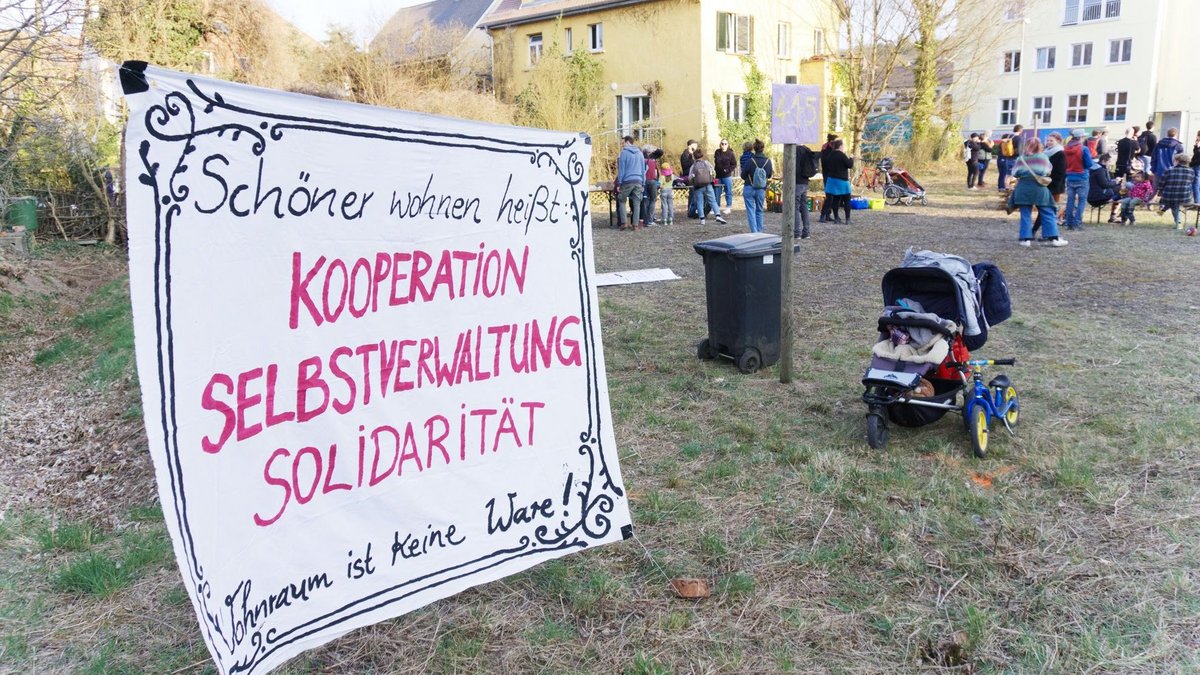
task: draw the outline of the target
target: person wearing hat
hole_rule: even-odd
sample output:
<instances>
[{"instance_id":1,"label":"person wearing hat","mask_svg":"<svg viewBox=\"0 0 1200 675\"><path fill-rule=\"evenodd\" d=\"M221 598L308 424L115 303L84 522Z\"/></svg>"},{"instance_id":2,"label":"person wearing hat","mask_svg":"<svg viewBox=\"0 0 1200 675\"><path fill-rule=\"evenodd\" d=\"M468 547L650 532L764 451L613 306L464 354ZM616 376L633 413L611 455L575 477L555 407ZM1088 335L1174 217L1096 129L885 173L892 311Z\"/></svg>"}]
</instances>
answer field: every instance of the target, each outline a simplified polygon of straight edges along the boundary
<instances>
[{"instance_id":1,"label":"person wearing hat","mask_svg":"<svg viewBox=\"0 0 1200 675\"><path fill-rule=\"evenodd\" d=\"M1089 173L1094 164L1092 156L1083 140L1086 134L1083 129L1077 128L1071 131L1071 138L1063 148L1066 167L1066 188L1065 229L1070 230L1083 230L1083 218L1089 190Z\"/></svg>"}]
</instances>

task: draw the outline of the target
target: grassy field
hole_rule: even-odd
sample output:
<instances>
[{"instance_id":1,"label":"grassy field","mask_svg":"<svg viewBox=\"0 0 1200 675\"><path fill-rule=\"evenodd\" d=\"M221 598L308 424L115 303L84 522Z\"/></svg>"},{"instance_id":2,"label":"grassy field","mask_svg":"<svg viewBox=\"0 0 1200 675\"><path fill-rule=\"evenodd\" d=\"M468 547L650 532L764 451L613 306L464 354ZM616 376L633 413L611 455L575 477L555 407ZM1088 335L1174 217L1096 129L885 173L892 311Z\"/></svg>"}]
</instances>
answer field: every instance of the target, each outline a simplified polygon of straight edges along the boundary
<instances>
[{"instance_id":1,"label":"grassy field","mask_svg":"<svg viewBox=\"0 0 1200 675\"><path fill-rule=\"evenodd\" d=\"M1016 221L995 210L993 194L965 193L956 180L933 180L929 205L854 213L853 225L815 224L795 263L795 381L781 385L776 368L742 376L730 362L696 360L695 343L706 335L704 269L692 243L745 230L740 204L725 227L680 219L671 227L618 233L599 212L594 233L598 272L669 266L682 280L601 289L602 328L615 425L637 538L562 559L354 633L289 662L282 673L366 672L731 673L820 672L1195 672L1200 668L1200 362L1196 349L1200 239L1180 236L1163 217L1143 216L1134 228L1090 224L1063 249L1016 247ZM0 480L0 672L180 673L212 671L165 535L137 410L121 253L51 250L25 268L13 265L0 286L0 435L9 459ZM1015 317L994 329L980 358L1017 357L1007 369L1022 397L1022 419L1015 438L994 427L989 458L974 460L961 418L952 415L921 429L894 428L885 451L867 447L861 384L881 303L879 281L911 245L998 263L1011 283ZM668 582L679 575L706 579L714 593L701 602L677 599ZM779 215L769 214L767 230L779 232Z\"/></svg>"}]
</instances>

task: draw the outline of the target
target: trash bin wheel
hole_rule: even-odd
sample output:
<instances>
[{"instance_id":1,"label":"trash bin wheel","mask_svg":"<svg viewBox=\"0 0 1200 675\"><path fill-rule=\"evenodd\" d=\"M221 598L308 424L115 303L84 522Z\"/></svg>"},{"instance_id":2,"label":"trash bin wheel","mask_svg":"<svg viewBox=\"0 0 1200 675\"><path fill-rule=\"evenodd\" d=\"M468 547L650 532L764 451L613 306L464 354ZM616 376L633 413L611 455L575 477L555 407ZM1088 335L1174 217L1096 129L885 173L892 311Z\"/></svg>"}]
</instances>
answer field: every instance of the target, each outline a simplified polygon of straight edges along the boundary
<instances>
[{"instance_id":1,"label":"trash bin wheel","mask_svg":"<svg viewBox=\"0 0 1200 675\"><path fill-rule=\"evenodd\" d=\"M697 358L701 360L714 360L718 355L709 338L705 338L697 344Z\"/></svg>"},{"instance_id":2,"label":"trash bin wheel","mask_svg":"<svg viewBox=\"0 0 1200 675\"><path fill-rule=\"evenodd\" d=\"M761 355L758 349L751 347L739 354L736 360L736 365L740 372L744 374L750 374L756 372L761 366L762 362Z\"/></svg>"}]
</instances>

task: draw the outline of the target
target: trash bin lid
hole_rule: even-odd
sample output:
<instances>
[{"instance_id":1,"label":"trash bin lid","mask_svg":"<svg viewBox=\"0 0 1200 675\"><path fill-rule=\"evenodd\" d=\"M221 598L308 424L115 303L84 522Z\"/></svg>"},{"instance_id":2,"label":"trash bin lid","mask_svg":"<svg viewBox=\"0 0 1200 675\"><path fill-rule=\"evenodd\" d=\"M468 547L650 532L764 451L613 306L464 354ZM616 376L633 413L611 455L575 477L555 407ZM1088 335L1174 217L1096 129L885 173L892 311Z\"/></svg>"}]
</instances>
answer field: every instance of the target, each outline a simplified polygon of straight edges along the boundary
<instances>
[{"instance_id":1,"label":"trash bin lid","mask_svg":"<svg viewBox=\"0 0 1200 675\"><path fill-rule=\"evenodd\" d=\"M695 243L694 248L699 255L722 253L739 258L759 257L781 253L782 247L782 241L779 235L763 233L743 233Z\"/></svg>"}]
</instances>

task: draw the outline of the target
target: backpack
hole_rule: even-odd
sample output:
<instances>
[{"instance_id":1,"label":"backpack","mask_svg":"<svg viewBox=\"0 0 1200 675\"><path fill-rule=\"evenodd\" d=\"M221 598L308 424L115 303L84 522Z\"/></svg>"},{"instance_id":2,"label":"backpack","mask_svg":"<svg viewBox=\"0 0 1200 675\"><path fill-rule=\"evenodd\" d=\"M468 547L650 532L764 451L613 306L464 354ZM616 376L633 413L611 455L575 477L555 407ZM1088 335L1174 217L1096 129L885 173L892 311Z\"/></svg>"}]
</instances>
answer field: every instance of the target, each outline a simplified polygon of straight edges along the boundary
<instances>
[{"instance_id":1,"label":"backpack","mask_svg":"<svg viewBox=\"0 0 1200 675\"><path fill-rule=\"evenodd\" d=\"M752 187L759 189L765 189L768 181L764 165L759 165L756 161L752 160L755 167L752 173L751 180Z\"/></svg>"},{"instance_id":2,"label":"backpack","mask_svg":"<svg viewBox=\"0 0 1200 675\"><path fill-rule=\"evenodd\" d=\"M986 321L989 326L994 326L1011 317L1012 313L1011 301L1006 280L999 267L990 262L981 262L972 266L980 289L980 304Z\"/></svg>"},{"instance_id":3,"label":"backpack","mask_svg":"<svg viewBox=\"0 0 1200 675\"><path fill-rule=\"evenodd\" d=\"M1149 148L1148 137L1149 131L1144 131L1137 139L1139 150L1142 155L1149 155L1153 148Z\"/></svg>"},{"instance_id":4,"label":"backpack","mask_svg":"<svg viewBox=\"0 0 1200 675\"><path fill-rule=\"evenodd\" d=\"M797 149L797 177L803 179L808 179L815 175L819 172L819 157L816 153L805 147L799 146Z\"/></svg>"},{"instance_id":5,"label":"backpack","mask_svg":"<svg viewBox=\"0 0 1200 675\"><path fill-rule=\"evenodd\" d=\"M963 147L963 161L971 161L973 154L972 148L970 146L969 142L964 142Z\"/></svg>"},{"instance_id":6,"label":"backpack","mask_svg":"<svg viewBox=\"0 0 1200 675\"><path fill-rule=\"evenodd\" d=\"M1013 141L1010 136L1010 138L1001 139L1000 148L1000 156L1007 158L1011 158L1015 156Z\"/></svg>"},{"instance_id":7,"label":"backpack","mask_svg":"<svg viewBox=\"0 0 1200 675\"><path fill-rule=\"evenodd\" d=\"M1098 140L1098 138L1094 137L1086 140L1085 144L1093 157L1096 157L1096 151Z\"/></svg>"},{"instance_id":8,"label":"backpack","mask_svg":"<svg viewBox=\"0 0 1200 675\"><path fill-rule=\"evenodd\" d=\"M712 184L713 180L710 166L707 161L701 160L697 160L692 167L692 183L693 187L703 187Z\"/></svg>"}]
</instances>

